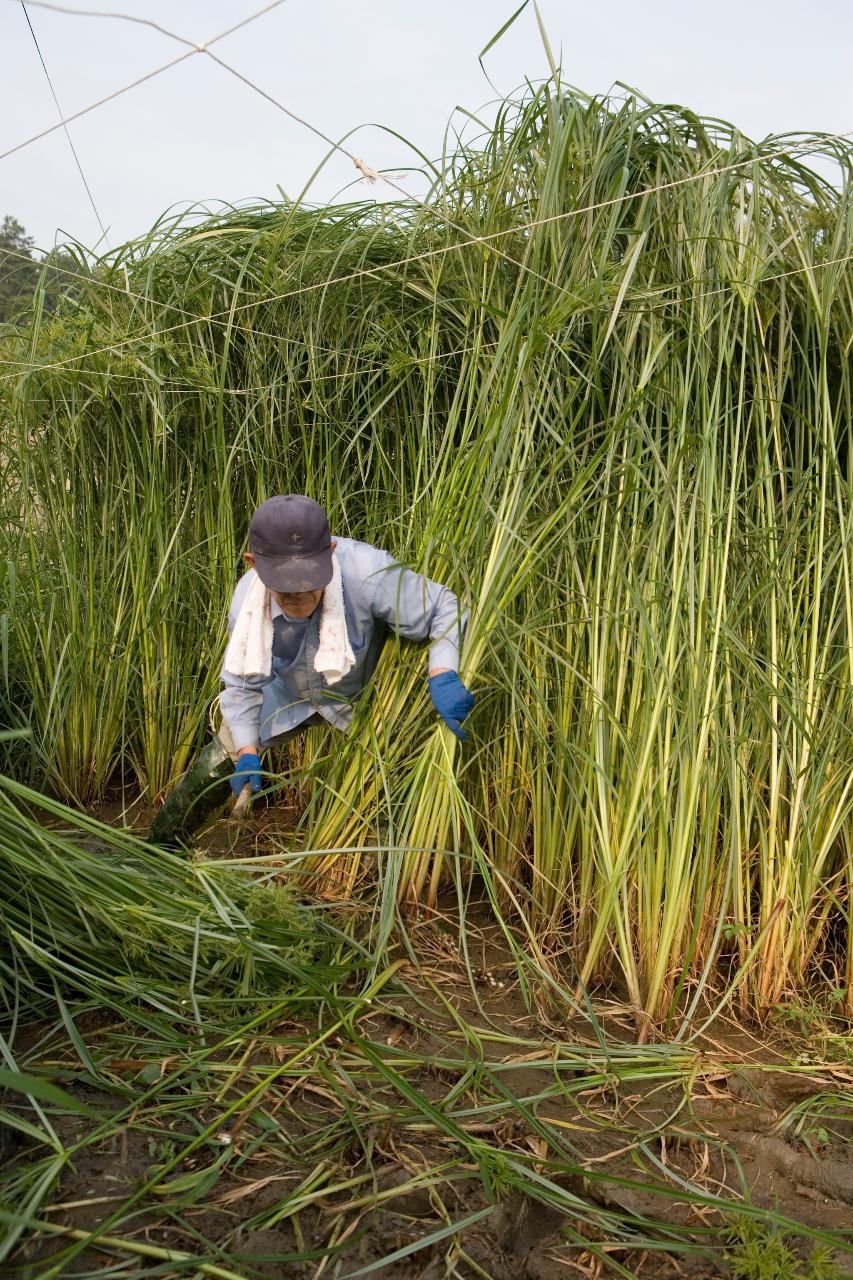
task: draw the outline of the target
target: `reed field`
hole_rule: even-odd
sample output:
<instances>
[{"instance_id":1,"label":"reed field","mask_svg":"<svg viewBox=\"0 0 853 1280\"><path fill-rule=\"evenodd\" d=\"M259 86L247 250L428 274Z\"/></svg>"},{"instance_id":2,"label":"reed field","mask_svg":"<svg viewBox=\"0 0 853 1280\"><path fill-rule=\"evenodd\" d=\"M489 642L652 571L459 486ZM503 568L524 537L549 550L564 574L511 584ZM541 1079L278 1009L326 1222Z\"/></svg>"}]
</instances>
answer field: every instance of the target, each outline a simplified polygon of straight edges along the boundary
<instances>
[{"instance_id":1,"label":"reed field","mask_svg":"<svg viewBox=\"0 0 853 1280\"><path fill-rule=\"evenodd\" d=\"M853 144L842 137L798 134L752 142L731 125L630 96L592 99L553 80L501 105L493 131L448 145L424 201L254 205L172 217L75 277L62 304L0 338L0 895L4 1081L31 1109L5 1108L4 1121L41 1152L0 1178L1 1253L27 1280L57 1275L259 1275L524 1276L467 1244L519 1195L559 1225L578 1274L835 1276L845 1216L802 1222L750 1198L750 1178L710 1185L667 1158L664 1139L682 1143L696 1083L733 1077L732 1048L707 1049L719 1018L770 1039L795 1016L821 1029L804 1060L785 1063L815 1086L779 1111L779 1132L852 1134L853 896ZM390 638L350 736L318 730L271 760L274 807L261 835L169 854L144 843L149 818L209 736L230 601L252 511L269 494L307 492L327 508L333 533L373 543L457 592L470 612L460 674L478 699L462 746L437 720L427 696L425 647ZM70 1168L129 1126L157 1155L124 1200L59 1221L49 1209ZM435 1220L420 1236L352 1261L365 1213L419 1193ZM250 1218L279 1261L248 1260L237 1214L255 1160L268 1180L277 1162L302 1172ZM664 1120L592 1113L606 1089L662 1090L673 1110ZM633 1175L583 1145L581 1130L628 1142ZM485 951L518 1004L516 1022L498 1016ZM136 1232L143 1211L182 1234L179 1247ZM392 1123L406 1178L383 1183ZM472 1003L459 1006L437 976L446 960ZM744 1270L751 1256L779 1259L777 1271ZM719 1126L702 1171L723 1157ZM113 1262L95 1270L93 1232ZM680 1273L671 1258L724 1269ZM29 1247L56 1238L53 1260Z\"/></svg>"}]
</instances>

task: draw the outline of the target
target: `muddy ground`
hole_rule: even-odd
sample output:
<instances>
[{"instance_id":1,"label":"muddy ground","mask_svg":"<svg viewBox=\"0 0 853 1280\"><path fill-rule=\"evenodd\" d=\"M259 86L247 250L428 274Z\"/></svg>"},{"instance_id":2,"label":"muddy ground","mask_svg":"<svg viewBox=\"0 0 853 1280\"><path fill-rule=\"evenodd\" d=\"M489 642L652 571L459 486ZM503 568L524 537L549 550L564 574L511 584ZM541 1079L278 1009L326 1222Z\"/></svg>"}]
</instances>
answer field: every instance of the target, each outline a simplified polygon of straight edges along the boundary
<instances>
[{"instance_id":1,"label":"muddy ground","mask_svg":"<svg viewBox=\"0 0 853 1280\"><path fill-rule=\"evenodd\" d=\"M834 1238L836 1274L853 1276L853 1041L842 1033L829 1039L719 1020L700 1044L684 1049L678 1071L648 1050L652 1068L625 1082L583 1066L582 1054L599 1052L597 1036L582 1018L556 1027L549 1016L524 1007L513 957L483 909L469 919L470 963L459 952L451 915L412 925L420 963L402 970L409 992L390 996L358 1026L380 1053L391 1054L413 1089L439 1105L454 1091L474 1109L494 1093L494 1085L460 1087L460 1062L485 1057L507 1099L484 1120L458 1121L493 1150L522 1154L527 1165L593 1208L597 1223L522 1193L509 1182L486 1186L468 1148L411 1116L399 1123L400 1097L379 1078L347 1095L311 1073L296 1080L274 1113L275 1141L264 1139L270 1119L252 1111L176 1168L158 1195L147 1195L121 1224L117 1235L138 1245L217 1262L216 1245L229 1253L218 1265L249 1280L370 1275L388 1280L439 1280L446 1276L509 1280L615 1276L707 1278L753 1274L738 1270L730 1216L702 1202L702 1193L750 1204ZM63 1232L89 1232L102 1224L194 1130L179 1107L172 1117L134 1116L100 1143L83 1147L62 1173L43 1218ZM47 1070L61 1087L102 1113L118 1103L85 1072L63 1032L28 1031L22 1070ZM129 1056L118 1056L123 1030L93 1012L76 1024L88 1052L124 1094L143 1087L159 1067L137 1042ZM131 1254L103 1240L54 1275L198 1276L197 1266ZM4 1273L11 1280L38 1280L68 1234L27 1236ZM698 1251L691 1256L643 1246L647 1220L656 1222L658 1244L670 1226L687 1233ZM599 1009L601 1023L614 1045L631 1044L632 1028L616 1002ZM5 1130L1 1155L8 1168L39 1156L29 1138ZM807 1261L814 1243L778 1228L792 1249L789 1275L814 1276ZM605 1227L608 1211L636 1220L635 1245L629 1248ZM54 1122L63 1145L79 1140L90 1121L66 1114ZM317 1177L299 1213L277 1211L312 1170ZM325 1067L353 1073L349 1045L332 1042ZM575 1158L560 1161L536 1123L571 1143ZM418 1242L479 1213L469 1226L412 1252ZM209 1124L229 1094L201 1105L195 1126ZM275 1044L253 1049L251 1066L276 1062ZM576 1079L563 1067L573 1044L579 1052ZM263 847L263 816L254 827L255 847ZM476 1052L466 1040L463 1024L476 1030ZM553 1088L557 1060L563 1060L560 1090Z\"/></svg>"}]
</instances>

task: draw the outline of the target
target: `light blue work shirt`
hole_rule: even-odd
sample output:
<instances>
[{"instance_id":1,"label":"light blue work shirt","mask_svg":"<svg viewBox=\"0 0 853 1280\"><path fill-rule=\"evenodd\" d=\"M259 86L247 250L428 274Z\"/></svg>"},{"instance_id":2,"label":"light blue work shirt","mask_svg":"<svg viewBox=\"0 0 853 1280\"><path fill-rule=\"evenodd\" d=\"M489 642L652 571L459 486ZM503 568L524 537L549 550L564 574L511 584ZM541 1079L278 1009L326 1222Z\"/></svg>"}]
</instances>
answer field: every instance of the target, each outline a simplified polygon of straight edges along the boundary
<instances>
[{"instance_id":1,"label":"light blue work shirt","mask_svg":"<svg viewBox=\"0 0 853 1280\"><path fill-rule=\"evenodd\" d=\"M406 639L430 640L429 669L444 668L458 671L460 642L466 618L453 591L400 565L390 554L369 544L338 537L335 553L341 572L347 630L356 665L337 683L329 686L324 676L314 670L322 605L305 621L288 619L273 597L271 604L273 623L272 667L268 677L237 677L223 668L220 707L236 748L263 745L318 713L337 729L349 730L353 715L353 706L370 679L389 631ZM229 612L228 627L230 635L256 571L250 569L237 584Z\"/></svg>"}]
</instances>

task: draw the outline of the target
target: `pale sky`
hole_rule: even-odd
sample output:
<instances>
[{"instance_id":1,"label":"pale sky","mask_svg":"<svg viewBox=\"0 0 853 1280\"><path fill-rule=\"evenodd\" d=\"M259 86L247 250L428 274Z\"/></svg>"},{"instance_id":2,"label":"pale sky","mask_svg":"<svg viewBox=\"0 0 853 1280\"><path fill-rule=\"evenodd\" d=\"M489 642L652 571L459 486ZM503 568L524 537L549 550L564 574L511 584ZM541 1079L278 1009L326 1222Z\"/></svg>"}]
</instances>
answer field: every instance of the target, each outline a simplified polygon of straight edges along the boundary
<instances>
[{"instance_id":1,"label":"pale sky","mask_svg":"<svg viewBox=\"0 0 853 1280\"><path fill-rule=\"evenodd\" d=\"M604 93L621 80L653 99L732 121L748 136L815 130L842 133L853 131L853 4L848 0L720 0L707 4L646 0L541 0L540 10L565 80L590 93ZM345 144L374 168L404 170L419 160L397 133L431 156L439 155L446 127L457 105L488 116L495 94L481 72L477 55L517 6L519 0L354 0L288 0L215 46L216 53L288 107L337 140L355 129ZM300 193L329 148L200 52L185 61L68 126L112 246L142 234L170 207L278 196L277 183L292 197ZM63 112L69 115L177 56L185 49L156 30L112 18L72 16L29 5L28 12ZM62 129L0 161L0 214L15 215L44 248L69 235L92 247L101 234ZM56 122L57 113L19 0L0 0L0 153ZM200 44L261 7L262 0L77 0L81 7L144 16ZM531 4L485 59L486 70L500 95L547 75L547 62ZM342 198L371 199L376 191L338 154L315 180L307 198L316 203ZM423 183L403 177L399 183L418 194Z\"/></svg>"}]
</instances>

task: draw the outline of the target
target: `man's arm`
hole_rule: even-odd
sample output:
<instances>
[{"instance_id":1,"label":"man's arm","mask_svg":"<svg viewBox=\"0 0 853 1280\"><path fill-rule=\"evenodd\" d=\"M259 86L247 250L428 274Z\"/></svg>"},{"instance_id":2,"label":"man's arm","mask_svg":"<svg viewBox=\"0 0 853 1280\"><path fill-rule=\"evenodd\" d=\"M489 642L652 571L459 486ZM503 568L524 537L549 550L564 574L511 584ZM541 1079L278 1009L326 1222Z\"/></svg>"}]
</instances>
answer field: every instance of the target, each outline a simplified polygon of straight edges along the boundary
<instances>
[{"instance_id":1,"label":"man's arm","mask_svg":"<svg viewBox=\"0 0 853 1280\"><path fill-rule=\"evenodd\" d=\"M399 635L416 640L430 639L429 666L429 692L436 710L446 724L461 741L467 740L461 725L473 708L474 698L458 677L459 652L467 616L461 609L454 593L445 587L396 563L387 553L375 551L375 568L370 578L373 593L372 610L374 616L383 620Z\"/></svg>"},{"instance_id":2,"label":"man's arm","mask_svg":"<svg viewBox=\"0 0 853 1280\"><path fill-rule=\"evenodd\" d=\"M227 671L224 665L219 676L224 687L220 696L220 709L238 754L257 753L259 749L260 717L263 698L263 688L273 677L249 678L239 677ZM232 633L252 574L246 574L235 590L229 611L227 625L229 637Z\"/></svg>"},{"instance_id":3,"label":"man's arm","mask_svg":"<svg viewBox=\"0 0 853 1280\"><path fill-rule=\"evenodd\" d=\"M467 615L460 607L456 595L448 588L399 564L388 553L374 549L373 566L366 583L370 595L372 616L383 621L398 635L413 640L430 640L429 659L429 675L434 676L448 671L457 672L459 667L459 652Z\"/></svg>"},{"instance_id":4,"label":"man's arm","mask_svg":"<svg viewBox=\"0 0 853 1280\"><path fill-rule=\"evenodd\" d=\"M263 697L262 688L247 679L235 677L223 669L220 677L224 686L220 698L220 710L230 732L237 753L250 752L257 753L259 746L260 716Z\"/></svg>"}]
</instances>

